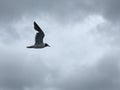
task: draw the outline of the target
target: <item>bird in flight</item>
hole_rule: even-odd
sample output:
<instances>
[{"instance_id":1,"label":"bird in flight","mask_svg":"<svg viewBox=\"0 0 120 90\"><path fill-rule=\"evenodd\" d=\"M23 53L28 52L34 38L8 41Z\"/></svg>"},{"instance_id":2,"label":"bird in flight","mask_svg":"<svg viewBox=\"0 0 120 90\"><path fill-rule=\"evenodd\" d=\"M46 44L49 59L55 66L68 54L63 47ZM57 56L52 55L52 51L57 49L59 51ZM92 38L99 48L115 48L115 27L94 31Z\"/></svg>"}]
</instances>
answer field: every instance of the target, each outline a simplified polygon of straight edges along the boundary
<instances>
[{"instance_id":1,"label":"bird in flight","mask_svg":"<svg viewBox=\"0 0 120 90\"><path fill-rule=\"evenodd\" d=\"M48 44L43 42L43 39L45 35L41 28L38 26L38 25L34 20L34 28L37 32L35 38L35 44L31 46L27 46L27 48L33 48L40 49L38 48L50 47Z\"/></svg>"}]
</instances>

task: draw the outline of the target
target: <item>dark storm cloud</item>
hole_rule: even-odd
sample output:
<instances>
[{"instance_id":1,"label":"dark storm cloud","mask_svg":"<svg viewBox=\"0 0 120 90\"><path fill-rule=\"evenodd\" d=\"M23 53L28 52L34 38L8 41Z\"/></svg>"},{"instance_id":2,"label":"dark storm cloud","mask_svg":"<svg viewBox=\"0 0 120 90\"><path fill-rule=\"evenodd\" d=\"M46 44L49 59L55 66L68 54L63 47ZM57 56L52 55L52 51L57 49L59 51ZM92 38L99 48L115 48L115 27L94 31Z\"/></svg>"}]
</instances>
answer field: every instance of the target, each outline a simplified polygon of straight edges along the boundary
<instances>
[{"instance_id":1,"label":"dark storm cloud","mask_svg":"<svg viewBox=\"0 0 120 90\"><path fill-rule=\"evenodd\" d=\"M93 3L93 7L96 8L97 11L95 11L102 15L107 19L111 21L115 21L113 22L118 21L119 21L120 17L120 11L119 13L120 4L119 6L120 2L119 0L91 0Z\"/></svg>"},{"instance_id":2,"label":"dark storm cloud","mask_svg":"<svg viewBox=\"0 0 120 90\"><path fill-rule=\"evenodd\" d=\"M72 19L76 17L80 17L79 18L85 15L94 14L100 14L104 16L108 19L111 20L118 20L118 19L120 15L119 10L120 6L119 8L120 1L118 0L99 0L101 1L97 0L49 0L51 1L47 0L14 0L9 1L7 0L1 0L0 3L0 18L4 21L14 21L15 19L19 19L19 17L24 16L26 14L30 16L35 15L33 16L37 16L39 14L45 14L45 13L51 16L60 18L64 20L65 18L68 19L68 18Z\"/></svg>"},{"instance_id":3,"label":"dark storm cloud","mask_svg":"<svg viewBox=\"0 0 120 90\"><path fill-rule=\"evenodd\" d=\"M88 1L87 4L85 0L69 0L71 1L67 0L50 0L52 1L46 0L20 0L22 1L17 0L13 0L9 1L5 0L1 0L0 3L0 11L1 13L0 18L4 21L14 21L15 19L19 19L19 17L21 17L27 14L29 16L33 16L31 15L37 16L37 14L44 14L46 13L51 16L63 19L68 18L68 17L72 19L73 17L77 15L77 16L81 16L88 12L89 11L91 7L90 8ZM84 10L85 8L86 10L86 11Z\"/></svg>"}]
</instances>

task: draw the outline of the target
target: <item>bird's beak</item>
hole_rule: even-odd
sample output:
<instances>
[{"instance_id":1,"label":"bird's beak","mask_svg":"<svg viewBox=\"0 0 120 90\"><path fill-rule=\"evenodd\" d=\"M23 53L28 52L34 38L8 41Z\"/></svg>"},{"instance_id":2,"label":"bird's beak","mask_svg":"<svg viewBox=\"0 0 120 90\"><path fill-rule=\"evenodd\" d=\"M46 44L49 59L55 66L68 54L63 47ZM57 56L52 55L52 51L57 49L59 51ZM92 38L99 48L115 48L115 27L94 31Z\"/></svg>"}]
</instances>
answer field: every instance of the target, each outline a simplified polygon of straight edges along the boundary
<instances>
[{"instance_id":1,"label":"bird's beak","mask_svg":"<svg viewBox=\"0 0 120 90\"><path fill-rule=\"evenodd\" d=\"M48 47L51 47L49 44Z\"/></svg>"}]
</instances>

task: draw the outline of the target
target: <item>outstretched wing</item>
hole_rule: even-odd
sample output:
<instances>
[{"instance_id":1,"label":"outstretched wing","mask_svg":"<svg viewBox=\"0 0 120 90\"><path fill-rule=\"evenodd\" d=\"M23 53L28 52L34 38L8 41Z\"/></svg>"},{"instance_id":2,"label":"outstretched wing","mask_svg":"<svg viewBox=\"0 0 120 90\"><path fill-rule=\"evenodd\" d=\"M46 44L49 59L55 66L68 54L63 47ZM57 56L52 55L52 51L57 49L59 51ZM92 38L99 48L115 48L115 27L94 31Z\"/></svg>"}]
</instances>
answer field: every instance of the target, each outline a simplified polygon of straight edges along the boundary
<instances>
[{"instance_id":1,"label":"outstretched wing","mask_svg":"<svg viewBox=\"0 0 120 90\"><path fill-rule=\"evenodd\" d=\"M34 24L34 29L40 33L42 33L40 34L44 36L44 32L42 30L35 21Z\"/></svg>"},{"instance_id":2,"label":"outstretched wing","mask_svg":"<svg viewBox=\"0 0 120 90\"><path fill-rule=\"evenodd\" d=\"M37 32L38 30L38 33L36 33L35 40L35 44L38 44L43 43L43 39L45 35L41 28L38 26L36 22L34 22L34 28Z\"/></svg>"}]
</instances>

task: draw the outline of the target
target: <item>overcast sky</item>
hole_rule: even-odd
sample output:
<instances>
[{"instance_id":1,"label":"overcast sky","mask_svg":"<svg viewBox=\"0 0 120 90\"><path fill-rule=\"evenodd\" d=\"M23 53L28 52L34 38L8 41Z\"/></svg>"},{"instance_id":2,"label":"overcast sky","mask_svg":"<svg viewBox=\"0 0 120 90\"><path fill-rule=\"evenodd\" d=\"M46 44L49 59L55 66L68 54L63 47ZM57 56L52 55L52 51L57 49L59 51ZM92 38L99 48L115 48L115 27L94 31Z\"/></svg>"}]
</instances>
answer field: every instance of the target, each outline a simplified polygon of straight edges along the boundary
<instances>
[{"instance_id":1,"label":"overcast sky","mask_svg":"<svg viewBox=\"0 0 120 90\"><path fill-rule=\"evenodd\" d=\"M119 56L120 50L120 20L120 11L119 13L120 5L120 0L0 0L0 90L120 90L120 54ZM38 23L45 33L46 35L43 42L47 42L51 47L47 47L43 49L28 49L25 47L34 44L35 30L34 32L33 23L35 21Z\"/></svg>"}]
</instances>

